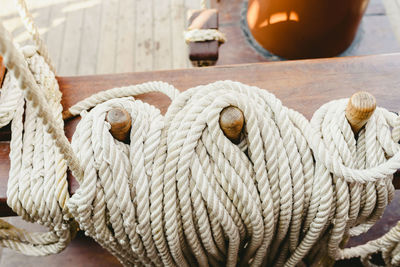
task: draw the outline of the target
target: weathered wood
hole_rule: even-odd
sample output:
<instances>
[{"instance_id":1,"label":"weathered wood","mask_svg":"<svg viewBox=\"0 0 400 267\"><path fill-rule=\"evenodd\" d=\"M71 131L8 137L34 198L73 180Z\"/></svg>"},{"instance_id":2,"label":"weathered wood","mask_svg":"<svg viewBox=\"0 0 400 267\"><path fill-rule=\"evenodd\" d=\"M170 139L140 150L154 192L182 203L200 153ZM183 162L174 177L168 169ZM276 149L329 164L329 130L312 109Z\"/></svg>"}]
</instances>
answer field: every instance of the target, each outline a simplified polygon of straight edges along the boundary
<instances>
[{"instance_id":1,"label":"weathered wood","mask_svg":"<svg viewBox=\"0 0 400 267\"><path fill-rule=\"evenodd\" d=\"M129 138L129 135L132 123L131 117L129 113L124 109L120 108L114 108L107 112L106 119L106 121L110 123L111 129L110 127L110 132L114 138L122 142L127 142Z\"/></svg>"},{"instance_id":2,"label":"weathered wood","mask_svg":"<svg viewBox=\"0 0 400 267\"><path fill-rule=\"evenodd\" d=\"M218 59L219 42L215 40L211 41L193 42L188 43L189 51L189 58L194 66L209 66L214 65ZM188 30L199 29L218 29L218 10L214 9L201 9L199 10L190 10L188 15L189 17L188 21L189 25Z\"/></svg>"},{"instance_id":3,"label":"weathered wood","mask_svg":"<svg viewBox=\"0 0 400 267\"><path fill-rule=\"evenodd\" d=\"M367 122L374 112L376 108L376 100L373 95L367 92L361 91L352 95L350 99L346 108L346 117L351 126L352 130L353 130L354 134L358 134L361 129Z\"/></svg>"},{"instance_id":4,"label":"weathered wood","mask_svg":"<svg viewBox=\"0 0 400 267\"><path fill-rule=\"evenodd\" d=\"M62 63L57 70L64 75L78 75L78 69L80 58L79 52L81 45L82 31L82 27L84 15L84 10L80 8L66 13L66 18L64 28L64 40L62 46L58 49L62 49L57 51L60 52L60 59ZM73 1L70 0L67 2L72 5ZM51 42L53 43L53 39Z\"/></svg>"},{"instance_id":5,"label":"weathered wood","mask_svg":"<svg viewBox=\"0 0 400 267\"><path fill-rule=\"evenodd\" d=\"M240 141L240 135L242 131L244 124L244 116L242 112L239 108L231 106L230 107L224 108L221 112L219 122L220 126L226 137L230 139L233 143L238 144Z\"/></svg>"}]
</instances>

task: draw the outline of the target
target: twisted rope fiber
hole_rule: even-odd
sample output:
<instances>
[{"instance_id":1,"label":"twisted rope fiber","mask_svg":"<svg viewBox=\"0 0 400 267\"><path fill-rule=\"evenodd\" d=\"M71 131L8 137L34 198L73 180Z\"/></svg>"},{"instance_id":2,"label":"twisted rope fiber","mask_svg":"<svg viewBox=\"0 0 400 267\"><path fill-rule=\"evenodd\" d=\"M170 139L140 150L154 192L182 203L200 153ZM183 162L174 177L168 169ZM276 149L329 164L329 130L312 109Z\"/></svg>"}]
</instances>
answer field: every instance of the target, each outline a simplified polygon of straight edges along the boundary
<instances>
[{"instance_id":1,"label":"twisted rope fiber","mask_svg":"<svg viewBox=\"0 0 400 267\"><path fill-rule=\"evenodd\" d=\"M222 43L226 42L226 38L224 34L218 30L216 29L190 29L186 31L184 31L184 38L186 42L186 43L193 42L213 41L214 40L219 41L217 42Z\"/></svg>"},{"instance_id":2,"label":"twisted rope fiber","mask_svg":"<svg viewBox=\"0 0 400 267\"><path fill-rule=\"evenodd\" d=\"M7 203L15 212L27 221L37 222L48 227L51 231L44 233L30 233L12 226L1 220L0 225L0 244L22 252L28 255L46 255L61 252L69 242L76 229L70 225L70 217L66 210L66 202L69 197L66 176L67 165L64 158L57 148L55 139L47 131L42 119L38 115L39 109L30 101L25 101L20 85L13 74L13 66L8 71L2 90L0 103L7 103L8 99L15 101L16 105L7 105L8 113L12 119L11 129L12 133L10 156L11 161L10 172L7 190ZM63 129L63 121L61 115L62 107L60 103L61 96L55 77L44 60L33 47L26 47L22 49L26 63L36 84L41 88L52 112L59 115L54 119L58 128ZM10 67L9 54L4 57L7 66Z\"/></svg>"},{"instance_id":3,"label":"twisted rope fiber","mask_svg":"<svg viewBox=\"0 0 400 267\"><path fill-rule=\"evenodd\" d=\"M30 34L33 40L38 52L43 58L49 67L52 72L55 73L55 68L52 62L47 48L44 42L41 38L37 27L33 20L32 16L30 13L24 0L14 0L15 5L17 9L21 19L26 29Z\"/></svg>"},{"instance_id":4,"label":"twisted rope fiber","mask_svg":"<svg viewBox=\"0 0 400 267\"><path fill-rule=\"evenodd\" d=\"M190 89L182 94L172 93L171 86L160 87L160 83L149 83L143 86L150 91L165 91L175 96L164 118L156 108L128 98L106 100L113 97L106 90L72 108L76 112L83 112L83 118L76 131L72 143L75 152L83 164L85 172L84 183L68 203L70 210L87 234L101 242L108 240L106 247L126 265L133 263L176 265L183 266L197 263L204 266L218 264L235 265L239 259L241 264L293 266L301 260L321 236L329 235L328 254L336 259L360 256L367 258L369 254L381 250L388 265L397 266L399 262L395 249L400 239L399 224L383 237L359 247L341 250L338 245L347 235L357 235L366 231L381 217L385 206L393 199L392 173L398 168L399 116L379 107L356 141L344 115L347 99L329 102L315 113L310 123L300 114L281 105L280 101L266 91L238 83L226 81ZM245 115L246 126L240 146L233 145L222 133L218 122L220 110L231 105L239 107ZM116 107L126 108L133 120L129 146L117 141L109 134L109 125L105 120L106 111ZM89 113L83 111L96 105ZM134 93L124 88L126 95Z\"/></svg>"},{"instance_id":5,"label":"twisted rope fiber","mask_svg":"<svg viewBox=\"0 0 400 267\"><path fill-rule=\"evenodd\" d=\"M5 92L20 88L25 100L20 98L12 118L11 165L8 189L8 204L24 219L41 223L50 228L49 233L29 233L0 220L0 243L30 255L44 255L58 252L66 246L76 230L70 218L75 219L83 230L111 252L125 265L151 265L186 266L196 264L203 266L220 264L295 266L321 237L328 237L328 254L336 259L361 256L365 263L372 252L381 251L386 264L393 267L400 264L400 223L382 237L355 248L340 249L339 245L348 235L357 235L366 231L380 218L385 207L393 198L392 174L400 167L399 141L400 137L400 117L384 109L378 108L356 141L345 117L346 100L331 101L317 110L310 123L300 114L283 106L273 95L261 89L229 81L219 82L190 89L183 93L164 83L152 82L136 86L112 89L95 95L71 108L70 114L83 114L70 146L64 135L58 86L44 58L35 53L25 52L25 58L13 45L4 28L0 26L0 52L4 57L9 73ZM246 121L240 144L236 146L226 138L219 127L219 115L222 109L232 105L243 110ZM131 114L133 121L129 144L118 142L109 133L110 126L105 120L106 111L116 107L123 107ZM157 108L128 96L154 91L168 95L173 101L164 117ZM76 194L69 198L65 180L66 162L81 185Z\"/></svg>"},{"instance_id":6,"label":"twisted rope fiber","mask_svg":"<svg viewBox=\"0 0 400 267\"><path fill-rule=\"evenodd\" d=\"M0 245L12 248L28 255L46 255L59 252L64 249L78 229L65 206L68 199L68 185L66 179L67 164L78 181L82 181L82 170L63 131L62 108L60 104L61 95L55 77L42 57L35 53L27 51L27 58L14 46L10 35L0 23L0 54L11 78L5 79L11 83L6 83L4 87L18 89L14 94L24 96L25 100L21 98L20 104L14 112L11 125L12 137L10 144L10 170L7 191L7 204L19 215L26 220L40 223L48 227L50 231L46 233L30 233L12 226L1 220L0 225Z\"/></svg>"}]
</instances>

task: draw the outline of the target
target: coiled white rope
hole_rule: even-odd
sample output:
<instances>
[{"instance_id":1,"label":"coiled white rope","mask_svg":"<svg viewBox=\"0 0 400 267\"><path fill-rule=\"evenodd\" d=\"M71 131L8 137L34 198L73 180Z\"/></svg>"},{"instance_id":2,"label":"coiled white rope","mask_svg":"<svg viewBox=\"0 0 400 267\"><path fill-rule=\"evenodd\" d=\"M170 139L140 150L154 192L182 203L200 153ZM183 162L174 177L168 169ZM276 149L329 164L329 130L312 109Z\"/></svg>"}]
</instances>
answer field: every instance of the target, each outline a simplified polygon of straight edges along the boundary
<instances>
[{"instance_id":1,"label":"coiled white rope","mask_svg":"<svg viewBox=\"0 0 400 267\"><path fill-rule=\"evenodd\" d=\"M99 93L71 108L71 114L82 113L82 118L74 135L71 148L62 131L60 97L54 75L36 52L25 59L14 47L4 28L0 26L0 50L9 72L15 79L25 98L26 107L18 105L12 121L11 166L8 193L8 202L16 212L25 219L41 223L49 227L50 233L27 233L0 220L0 243L30 255L44 255L58 252L64 248L76 231L71 218L75 219L83 230L111 252L125 265L151 265L186 266L196 264L203 266L224 264L294 266L303 259L321 237L328 235L328 254L336 260L360 255L365 261L372 252L381 251L386 264L391 267L399 265L400 223L379 239L354 248L340 249L339 245L346 236L364 233L382 214L385 207L393 197L392 175L400 166L399 140L400 136L400 117L379 107L355 140L344 114L347 100L332 101L321 107L314 115L310 123L300 114L283 106L279 100L265 90L230 81L219 82L190 89L180 94L173 86L155 82ZM240 144L236 146L226 138L219 126L219 115L222 109L232 105L242 110L246 121ZM105 117L106 112L113 107L123 107L131 114L133 121L129 144L124 144L112 138ZM127 97L153 91L167 94L173 101L164 117L155 107ZM69 198L65 179L66 161L80 183L77 193Z\"/></svg>"},{"instance_id":2,"label":"coiled white rope","mask_svg":"<svg viewBox=\"0 0 400 267\"><path fill-rule=\"evenodd\" d=\"M301 260L322 235L331 231L328 245L330 257L338 259L360 256L365 257L378 250L388 251L384 256L387 264L398 265L398 257L390 252L400 241L397 227L380 239L359 247L342 250L338 247L344 236L360 234L369 229L383 213L384 208L393 197L394 190L391 180L392 168L398 168L398 132L400 125L398 116L383 109L378 108L356 141L345 117L346 100L333 101L320 108L315 114L310 124L302 115L286 108L272 95L255 87L227 81L194 88L175 96L164 118L157 109L141 102L125 98L106 101L111 95L106 90L95 97L104 101L84 101L71 109L84 114L73 139L73 147L85 170L85 182L69 202L71 212L88 234L100 242L107 240L112 246L105 245L125 264L135 262L171 265L189 265L195 262L201 265L224 263L228 265L235 265L240 256L241 263L257 266L261 264L293 266ZM239 146L234 145L223 134L218 122L220 111L230 105L240 107L246 119L246 128ZM129 145L116 141L109 132L109 125L105 120L106 111L121 106L131 114L133 122ZM147 83L141 87L151 91L164 91L159 83ZM316 149L321 149L332 158L327 162L327 156L319 158ZM360 173L369 172L368 179L359 179ZM82 108L89 109L95 104L95 108L87 114ZM135 93L134 89L123 88L124 92ZM341 166L338 173L332 166ZM344 176L348 171L356 176ZM170 93L169 85L164 87ZM341 162L332 164L335 159Z\"/></svg>"}]
</instances>

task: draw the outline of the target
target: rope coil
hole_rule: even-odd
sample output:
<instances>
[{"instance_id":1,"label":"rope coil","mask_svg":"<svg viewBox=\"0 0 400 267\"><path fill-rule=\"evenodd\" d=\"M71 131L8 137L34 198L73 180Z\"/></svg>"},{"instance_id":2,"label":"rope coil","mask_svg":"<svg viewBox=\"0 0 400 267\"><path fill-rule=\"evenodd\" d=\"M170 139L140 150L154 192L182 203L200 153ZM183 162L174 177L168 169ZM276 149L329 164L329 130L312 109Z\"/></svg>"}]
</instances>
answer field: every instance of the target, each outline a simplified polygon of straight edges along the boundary
<instances>
[{"instance_id":1,"label":"rope coil","mask_svg":"<svg viewBox=\"0 0 400 267\"><path fill-rule=\"evenodd\" d=\"M235 265L239 259L241 264L257 266L261 264L295 266L321 237L329 232L329 255L336 259L358 256L366 257L371 253L382 249L382 243L394 245L399 241L394 230L379 240L356 248L341 250L338 246L345 236L361 234L370 228L383 213L385 205L392 200L394 192L389 169L383 170L382 165L397 167L400 163L393 160L398 153L398 136L392 136L400 126L397 115L379 108L362 131L357 142L344 115L347 99L329 102L317 111L310 123L300 114L281 105L280 101L266 91L238 83L226 81L190 89L175 96L164 118L159 117L159 111L141 102L128 99L107 100L111 95L105 91L95 97L106 102L101 104L93 99L77 104L89 109L95 104L93 110L84 114L73 140L75 151L84 165L86 182L71 199L70 209L90 236L102 240L99 227L112 224L113 251L132 251L136 253L118 257L124 264L139 263L174 265L189 265L196 263L202 266L220 264ZM244 112L246 127L239 146L234 145L222 133L218 121L221 110L229 106L236 106ZM126 108L133 120L129 146L112 139L105 117L106 111L116 107ZM340 166L313 152L320 148L345 164L336 172L334 166ZM369 179L359 179L343 175L343 168L351 168L351 173L370 171ZM147 83L143 87L150 91L162 91L157 83ZM102 207L95 221L89 216L98 204ZM395 266L397 261L391 262L389 253L386 262ZM127 96L135 90L124 88ZM117 216L114 221L108 221L108 216ZM108 202L117 203L119 208L111 206ZM159 119L150 117L154 112ZM320 143L314 141L318 136ZM309 136L304 133L316 133Z\"/></svg>"},{"instance_id":2,"label":"rope coil","mask_svg":"<svg viewBox=\"0 0 400 267\"><path fill-rule=\"evenodd\" d=\"M382 216L384 209L393 198L392 174L400 167L400 117L382 108L376 110L356 140L345 116L346 99L329 102L317 110L310 122L297 112L287 108L272 94L258 88L231 81L222 81L190 89L182 93L170 85L158 82L113 89L96 94L69 109L69 114L82 116L70 145L63 132L62 110L57 82L45 56L29 48L24 54L16 49L4 28L0 24L0 52L9 71L1 97L9 97L15 92L16 99L8 110L0 107L2 125L12 119L11 164L8 188L8 204L24 219L41 223L49 228L49 233L29 233L0 220L0 244L30 255L45 255L59 252L65 248L77 230L76 224L126 265L166 265L170 266L209 265L296 266L309 252L312 247L326 237L328 253L334 260L360 256L366 263L370 254L380 250L387 266L400 266L400 223L382 237L357 247L341 249L340 243L349 236L358 235L366 231ZM229 106L236 106L243 112L245 126L237 146L226 138L219 125L220 111ZM105 119L107 111L113 108L125 108L133 119L129 145L116 141L109 132L110 125ZM131 97L148 92L160 92L170 97L172 102L165 116L156 108ZM70 197L67 188L66 175L67 165L81 184L76 193Z\"/></svg>"}]
</instances>

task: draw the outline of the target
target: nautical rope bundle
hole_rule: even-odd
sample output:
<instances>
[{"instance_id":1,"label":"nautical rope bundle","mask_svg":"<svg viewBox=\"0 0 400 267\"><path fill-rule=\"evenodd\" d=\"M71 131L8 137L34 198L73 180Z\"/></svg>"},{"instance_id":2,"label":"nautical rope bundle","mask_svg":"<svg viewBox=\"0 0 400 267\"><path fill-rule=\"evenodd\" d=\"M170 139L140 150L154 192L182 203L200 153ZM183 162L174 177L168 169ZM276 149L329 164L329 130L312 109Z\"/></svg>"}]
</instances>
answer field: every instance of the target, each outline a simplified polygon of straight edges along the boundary
<instances>
[{"instance_id":1,"label":"nautical rope bundle","mask_svg":"<svg viewBox=\"0 0 400 267\"><path fill-rule=\"evenodd\" d=\"M85 170L84 182L69 203L70 210L86 233L104 245L125 264L137 263L174 265L207 264L250 264L257 266L261 264L293 266L301 260L324 233L329 233L329 255L337 259L368 255L382 249L386 263L395 266L399 264L394 251L400 240L399 225L384 237L360 247L342 250L338 246L347 234L357 235L366 231L380 218L386 205L393 197L392 174L399 165L399 116L379 108L362 131L357 142L345 117L346 100L333 101L320 108L315 114L310 124L302 115L281 105L280 101L266 91L238 83L226 81L190 89L174 97L164 119L157 109L144 103L127 98L104 101L112 96L106 90L73 107L75 114L82 111L83 116L71 143ZM231 104L242 110L246 119L246 127L239 146L234 145L224 135L218 123L220 111ZM106 112L115 107L122 107L130 113L133 119L129 145L116 141L109 132L109 126L105 119ZM168 84L148 83L136 87L124 88L126 95L155 91L173 91ZM83 111L97 105L88 113Z\"/></svg>"},{"instance_id":2,"label":"nautical rope bundle","mask_svg":"<svg viewBox=\"0 0 400 267\"><path fill-rule=\"evenodd\" d=\"M11 165L8 189L8 204L25 219L43 224L51 230L47 233L29 233L0 220L0 243L29 255L45 255L58 252L66 246L77 230L75 223L126 265L166 265L170 266L209 265L296 266L322 237L328 237L327 251L334 260L359 256L366 262L370 254L380 250L387 266L400 266L400 222L383 237L358 247L341 249L339 244L348 236L363 233L375 223L393 197L392 175L400 166L400 117L382 108L377 109L356 140L345 116L346 99L329 102L316 111L310 122L299 113L286 107L273 95L264 90L235 82L223 81L190 89L180 94L173 86L160 82L151 82L139 85L113 89L96 94L70 108L69 113L82 116L70 145L64 134L58 85L45 59L32 48L23 49L24 55L16 49L4 28L0 24L0 52L9 71L0 98L16 94L16 104L9 108L5 117L12 118ZM235 106L242 110L246 121L239 145L235 145L225 137L219 125L220 112L227 106ZM116 141L109 132L110 125L104 120L108 110L120 106L129 112L133 120L129 145ZM148 92L160 92L170 97L171 103L165 116L156 108L131 97ZM67 190L66 172L67 164L80 184L76 193L70 197Z\"/></svg>"}]
</instances>

